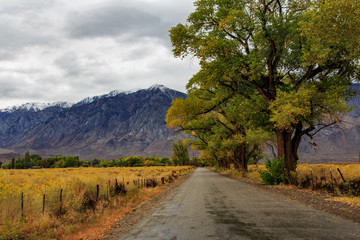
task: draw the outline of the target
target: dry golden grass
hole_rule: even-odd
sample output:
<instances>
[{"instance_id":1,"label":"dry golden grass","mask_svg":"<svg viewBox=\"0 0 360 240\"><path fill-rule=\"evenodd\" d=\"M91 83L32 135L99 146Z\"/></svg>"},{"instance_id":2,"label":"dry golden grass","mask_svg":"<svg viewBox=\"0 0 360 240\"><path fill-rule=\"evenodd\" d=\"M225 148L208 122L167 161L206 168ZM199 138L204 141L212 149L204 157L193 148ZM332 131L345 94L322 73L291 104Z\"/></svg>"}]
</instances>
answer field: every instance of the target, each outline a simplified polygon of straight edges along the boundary
<instances>
[{"instance_id":1,"label":"dry golden grass","mask_svg":"<svg viewBox=\"0 0 360 240\"><path fill-rule=\"evenodd\" d=\"M360 197L358 196L344 195L340 190L338 186L351 183L360 181L360 164L356 163L342 163L340 164L299 164L297 167L297 178L300 183L308 179L308 185L307 187L309 191L313 189L313 183L317 191L327 191L331 190L334 194L342 195L339 197L335 197L328 200L345 202L356 206L360 206ZM262 182L259 172L259 170L266 171L265 164L259 164L257 165L248 165L248 173L242 173L234 169L220 169L219 171L230 175L234 177L250 179L260 183ZM344 182L340 174L341 172L346 182ZM340 171L339 173L338 168Z\"/></svg>"},{"instance_id":2,"label":"dry golden grass","mask_svg":"<svg viewBox=\"0 0 360 240\"><path fill-rule=\"evenodd\" d=\"M300 179L306 177L306 175L315 177L315 176L320 180L321 177L328 179L330 179L332 174L332 176L337 182L341 182L343 181L339 172L337 169L339 169L343 175L346 181L359 180L360 178L360 164L355 163L351 163L347 164L345 163L341 163L343 164L299 164L297 168L298 178Z\"/></svg>"},{"instance_id":3,"label":"dry golden grass","mask_svg":"<svg viewBox=\"0 0 360 240\"><path fill-rule=\"evenodd\" d=\"M0 170L0 239L71 239L77 233L87 236L85 239L97 239L109 225L121 217L125 213L130 211L139 204L157 194L165 187L161 185L161 177L174 179L173 175L183 175L192 170L188 167L143 167L141 168L77 168L55 169L7 170ZM144 179L154 179L160 186L148 188L140 188L133 182ZM115 194L114 187L116 182L125 184L127 194ZM99 185L99 197L96 203L96 185ZM21 197L23 193L23 217L21 210ZM45 211L43 214L43 198L45 192ZM61 208L60 205L60 190L63 190ZM92 232L93 237L88 236L89 228Z\"/></svg>"},{"instance_id":4,"label":"dry golden grass","mask_svg":"<svg viewBox=\"0 0 360 240\"><path fill-rule=\"evenodd\" d=\"M237 178L245 178L253 180L258 182L262 182L259 172L259 170L263 171L267 170L266 169L264 164L260 164L256 165L249 165L248 168L248 172L240 172L237 170L233 168L229 169L218 169L217 171L224 173Z\"/></svg>"},{"instance_id":5,"label":"dry golden grass","mask_svg":"<svg viewBox=\"0 0 360 240\"><path fill-rule=\"evenodd\" d=\"M312 175L314 178L317 177L319 182L321 177L326 179L330 179L332 174L334 180L339 183L343 181L339 172L337 169L339 169L343 175L346 181L359 180L360 178L360 164L356 163L342 163L340 164L299 164L297 167L297 176L299 180ZM265 164L259 164L257 165L248 165L248 173L242 173L234 169L220 169L221 172L228 174L235 177L244 177L260 182L262 182L259 172L259 170L266 171Z\"/></svg>"},{"instance_id":6,"label":"dry golden grass","mask_svg":"<svg viewBox=\"0 0 360 240\"><path fill-rule=\"evenodd\" d=\"M334 197L327 199L330 201L335 201L342 202L352 205L359 207L360 207L360 197Z\"/></svg>"}]
</instances>

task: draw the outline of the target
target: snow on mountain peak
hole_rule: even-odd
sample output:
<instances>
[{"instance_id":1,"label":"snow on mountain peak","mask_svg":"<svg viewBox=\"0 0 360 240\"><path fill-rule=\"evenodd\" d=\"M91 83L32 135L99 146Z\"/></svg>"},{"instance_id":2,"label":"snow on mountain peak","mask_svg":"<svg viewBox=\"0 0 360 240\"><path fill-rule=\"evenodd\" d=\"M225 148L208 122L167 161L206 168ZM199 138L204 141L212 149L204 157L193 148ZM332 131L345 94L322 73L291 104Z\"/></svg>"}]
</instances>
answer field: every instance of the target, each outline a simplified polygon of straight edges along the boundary
<instances>
[{"instance_id":1,"label":"snow on mountain peak","mask_svg":"<svg viewBox=\"0 0 360 240\"><path fill-rule=\"evenodd\" d=\"M0 110L0 112L9 112L9 113L17 111L17 110L34 111L34 112L41 111L47 108L57 106L63 108L69 108L73 105L71 103L63 102L46 103L34 102L30 102L24 104L12 106Z\"/></svg>"},{"instance_id":2,"label":"snow on mountain peak","mask_svg":"<svg viewBox=\"0 0 360 240\"><path fill-rule=\"evenodd\" d=\"M37 111L41 111L49 107L58 106L64 108L69 108L75 105L76 106L80 106L85 104L89 104L100 99L108 98L118 96L116 95L124 94L126 95L131 94L137 92L142 89L137 88L136 89L132 89L127 91L118 90L114 90L106 94L100 95L98 96L88 97L82 100L75 104L71 103L64 102L46 103L32 102L14 106L8 107L4 109L0 109L0 112L14 112L18 110L32 111L37 112ZM168 94L170 89L166 87L163 85L158 84L154 84L147 89L149 91L153 91L158 89L162 92Z\"/></svg>"},{"instance_id":3,"label":"snow on mountain peak","mask_svg":"<svg viewBox=\"0 0 360 240\"><path fill-rule=\"evenodd\" d=\"M151 86L148 90L152 90L150 91L154 90L159 89L163 92L165 92L168 88L163 85L157 84L155 84Z\"/></svg>"},{"instance_id":4,"label":"snow on mountain peak","mask_svg":"<svg viewBox=\"0 0 360 240\"><path fill-rule=\"evenodd\" d=\"M86 98L82 100L75 105L79 106L85 104L89 104L100 99L108 98L110 97L114 97L121 94L129 94L134 93L143 89L137 88L126 91L118 90L114 90L112 91L107 94L97 96L89 97ZM147 89L151 91L158 89L159 89L163 92L164 92L169 88L167 88L164 86L159 84L155 84L151 86L151 87Z\"/></svg>"},{"instance_id":5,"label":"snow on mountain peak","mask_svg":"<svg viewBox=\"0 0 360 240\"><path fill-rule=\"evenodd\" d=\"M133 90L126 91L118 90L114 90L106 94L100 95L98 96L88 97L82 100L75 105L78 106L85 104L89 104L100 99L108 98L118 96L116 95L125 94L130 94L136 92L141 89L131 89Z\"/></svg>"}]
</instances>

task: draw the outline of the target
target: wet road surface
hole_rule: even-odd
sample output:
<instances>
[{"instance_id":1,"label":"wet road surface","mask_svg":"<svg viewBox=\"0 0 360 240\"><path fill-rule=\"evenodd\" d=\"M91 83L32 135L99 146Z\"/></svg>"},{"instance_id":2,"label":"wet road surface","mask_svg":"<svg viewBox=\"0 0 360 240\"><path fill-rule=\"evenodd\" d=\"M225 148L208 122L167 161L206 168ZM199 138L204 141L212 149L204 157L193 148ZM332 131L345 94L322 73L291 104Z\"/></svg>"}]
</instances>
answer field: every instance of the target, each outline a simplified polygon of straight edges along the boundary
<instances>
[{"instance_id":1,"label":"wet road surface","mask_svg":"<svg viewBox=\"0 0 360 240\"><path fill-rule=\"evenodd\" d=\"M203 168L198 168L190 178L171 195L151 214L146 217L131 230L120 239L129 240L135 239L144 240L186 240L217 239L221 240L230 239L324 239L360 239L360 225L307 207L298 203L289 201L242 182L227 178Z\"/></svg>"}]
</instances>

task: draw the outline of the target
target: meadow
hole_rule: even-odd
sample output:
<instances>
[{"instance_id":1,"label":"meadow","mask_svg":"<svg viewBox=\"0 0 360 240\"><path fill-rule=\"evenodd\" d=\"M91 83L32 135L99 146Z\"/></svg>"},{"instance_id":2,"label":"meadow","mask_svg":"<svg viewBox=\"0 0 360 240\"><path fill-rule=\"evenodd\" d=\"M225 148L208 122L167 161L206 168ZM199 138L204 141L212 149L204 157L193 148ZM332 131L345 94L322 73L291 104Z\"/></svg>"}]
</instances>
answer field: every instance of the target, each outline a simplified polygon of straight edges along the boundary
<instances>
[{"instance_id":1,"label":"meadow","mask_svg":"<svg viewBox=\"0 0 360 240\"><path fill-rule=\"evenodd\" d=\"M340 163L338 164L298 164L297 169L298 188L326 193L332 195L331 200L341 201L360 206L360 164L356 163ZM247 173L240 172L233 169L220 169L220 171L235 177L243 178L243 177L262 183L259 171L266 171L265 164L260 164L256 165L249 165Z\"/></svg>"},{"instance_id":2,"label":"meadow","mask_svg":"<svg viewBox=\"0 0 360 240\"><path fill-rule=\"evenodd\" d=\"M0 170L0 239L65 239L80 238L82 231L88 239L94 238L103 232L100 222L110 224L140 204L161 192L167 185L183 175L188 174L192 169L188 167L115 167L111 168L74 168L52 169ZM86 232L91 229L93 236L87 236Z\"/></svg>"}]
</instances>

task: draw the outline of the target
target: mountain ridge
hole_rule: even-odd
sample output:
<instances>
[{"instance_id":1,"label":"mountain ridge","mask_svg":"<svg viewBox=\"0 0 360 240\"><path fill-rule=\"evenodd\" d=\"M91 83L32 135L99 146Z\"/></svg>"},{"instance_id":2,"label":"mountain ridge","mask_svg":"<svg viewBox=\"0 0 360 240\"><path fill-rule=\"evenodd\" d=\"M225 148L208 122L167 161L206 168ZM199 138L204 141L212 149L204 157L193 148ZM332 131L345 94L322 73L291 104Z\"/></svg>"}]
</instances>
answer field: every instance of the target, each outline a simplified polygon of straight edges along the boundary
<instances>
[{"instance_id":1,"label":"mountain ridge","mask_svg":"<svg viewBox=\"0 0 360 240\"><path fill-rule=\"evenodd\" d=\"M22 104L17 105L9 106L5 108L0 108L0 112L13 112L18 110L33 111L41 111L49 107L59 106L60 107L65 108L69 108L75 105L80 106L78 105L88 104L95 101L105 98L112 97L114 97L121 94L129 94L134 93L141 90L147 90L145 89L136 88L134 89L128 90L122 91L124 90L113 90L106 94L98 95L90 97L87 97L75 103L68 102L64 101L50 102L29 102ZM168 90L172 90L160 84L154 84L147 89L148 90L154 90L159 89L162 91L166 92Z\"/></svg>"},{"instance_id":2,"label":"mountain ridge","mask_svg":"<svg viewBox=\"0 0 360 240\"><path fill-rule=\"evenodd\" d=\"M18 157L28 150L32 153L37 153L45 157L63 154L68 155L78 155L85 160L91 160L95 158L108 159L118 158L122 156L138 155L142 156L157 155L161 157L168 157L171 153L171 143L174 139L187 137L182 134L175 136L166 128L165 117L173 99L177 97L185 98L187 94L167 88L162 85L154 85L147 89L124 91L115 90L102 95L86 98L74 104L63 103L25 104L15 107L9 107L5 110L0 110L0 161L8 161L13 157ZM299 148L300 162L315 162L358 161L360 149L360 84L354 84L350 86L357 92L357 96L347 102L355 108L344 117L344 124L340 127L327 128L318 133L314 138L316 145L308 144L311 140L304 136Z\"/></svg>"},{"instance_id":3,"label":"mountain ridge","mask_svg":"<svg viewBox=\"0 0 360 240\"><path fill-rule=\"evenodd\" d=\"M14 150L20 152L29 151L47 156L63 154L68 155L79 155L82 159L89 160L95 158L112 159L124 156L137 155L144 156L148 155L169 156L171 149L171 141L177 137L170 134L165 123L165 117L173 99L177 97L185 98L186 94L167 88L161 85L154 85L149 88L130 92L119 92L113 91L108 94L93 97L90 101L81 101L68 108L62 108L58 106L53 106L37 111L26 111L0 112L0 148Z\"/></svg>"}]
</instances>

